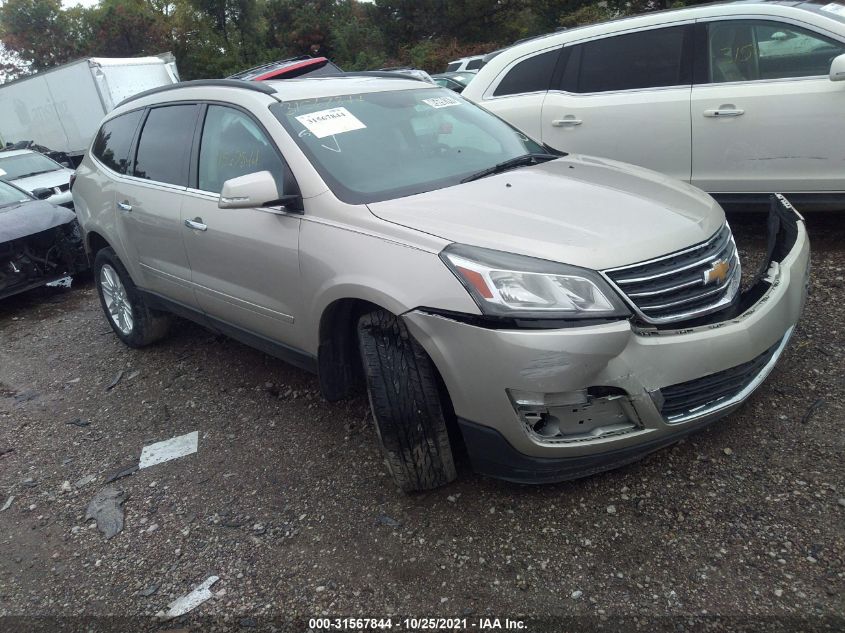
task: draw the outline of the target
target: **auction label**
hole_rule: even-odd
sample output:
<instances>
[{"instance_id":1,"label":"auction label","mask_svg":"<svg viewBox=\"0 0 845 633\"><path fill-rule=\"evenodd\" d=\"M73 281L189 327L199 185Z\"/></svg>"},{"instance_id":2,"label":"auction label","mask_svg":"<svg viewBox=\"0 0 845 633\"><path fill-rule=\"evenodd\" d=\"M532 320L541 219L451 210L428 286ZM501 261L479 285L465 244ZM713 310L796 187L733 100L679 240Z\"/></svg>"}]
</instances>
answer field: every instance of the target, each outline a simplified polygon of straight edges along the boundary
<instances>
[{"instance_id":1,"label":"auction label","mask_svg":"<svg viewBox=\"0 0 845 633\"><path fill-rule=\"evenodd\" d=\"M461 105L461 101L454 98L447 96L440 97L425 99L422 101L433 108L442 108Z\"/></svg>"},{"instance_id":2,"label":"auction label","mask_svg":"<svg viewBox=\"0 0 845 633\"><path fill-rule=\"evenodd\" d=\"M526 633L527 629L526 622L520 619L490 617L470 618L463 617L457 618L430 617L408 618L383 617L375 618L347 617L336 618L329 617L310 618L308 625L311 631L335 630L358 631L390 630L403 631L513 631Z\"/></svg>"},{"instance_id":3,"label":"auction label","mask_svg":"<svg viewBox=\"0 0 845 633\"><path fill-rule=\"evenodd\" d=\"M364 124L344 107L337 107L295 117L303 125L316 137L321 139L325 137L366 128Z\"/></svg>"},{"instance_id":4,"label":"auction label","mask_svg":"<svg viewBox=\"0 0 845 633\"><path fill-rule=\"evenodd\" d=\"M830 3L826 5L819 8L823 11L836 14L845 16L845 5L837 3Z\"/></svg>"}]
</instances>

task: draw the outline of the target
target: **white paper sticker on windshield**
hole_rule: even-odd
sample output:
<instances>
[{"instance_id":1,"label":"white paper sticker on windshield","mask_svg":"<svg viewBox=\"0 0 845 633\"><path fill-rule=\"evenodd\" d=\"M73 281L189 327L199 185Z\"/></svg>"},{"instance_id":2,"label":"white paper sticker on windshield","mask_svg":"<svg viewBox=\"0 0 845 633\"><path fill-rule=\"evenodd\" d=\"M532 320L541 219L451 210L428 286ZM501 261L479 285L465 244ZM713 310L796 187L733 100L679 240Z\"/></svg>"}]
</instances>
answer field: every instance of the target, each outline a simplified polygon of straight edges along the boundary
<instances>
[{"instance_id":1,"label":"white paper sticker on windshield","mask_svg":"<svg viewBox=\"0 0 845 633\"><path fill-rule=\"evenodd\" d=\"M461 101L451 97L446 96L444 97L440 97L425 99L422 101L433 108L441 108L461 105Z\"/></svg>"},{"instance_id":2,"label":"white paper sticker on windshield","mask_svg":"<svg viewBox=\"0 0 845 633\"><path fill-rule=\"evenodd\" d=\"M355 130L366 129L365 125L344 107L331 108L299 116L295 118L318 138L322 138Z\"/></svg>"},{"instance_id":3,"label":"white paper sticker on windshield","mask_svg":"<svg viewBox=\"0 0 845 633\"><path fill-rule=\"evenodd\" d=\"M836 14L845 16L845 5L837 3L830 3L821 7L820 10L823 11Z\"/></svg>"},{"instance_id":4,"label":"white paper sticker on windshield","mask_svg":"<svg viewBox=\"0 0 845 633\"><path fill-rule=\"evenodd\" d=\"M1 167L0 169L0 177L4 176L8 173L6 172Z\"/></svg>"}]
</instances>

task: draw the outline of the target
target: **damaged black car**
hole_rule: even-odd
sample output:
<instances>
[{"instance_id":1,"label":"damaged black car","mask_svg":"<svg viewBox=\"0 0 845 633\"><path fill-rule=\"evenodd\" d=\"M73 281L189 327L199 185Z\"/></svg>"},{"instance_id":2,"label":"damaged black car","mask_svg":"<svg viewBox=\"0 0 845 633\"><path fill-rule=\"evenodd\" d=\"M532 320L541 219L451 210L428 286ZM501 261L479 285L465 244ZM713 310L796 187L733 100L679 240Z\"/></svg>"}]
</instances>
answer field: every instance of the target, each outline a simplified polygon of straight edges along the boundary
<instances>
[{"instance_id":1,"label":"damaged black car","mask_svg":"<svg viewBox=\"0 0 845 633\"><path fill-rule=\"evenodd\" d=\"M0 180L0 299L83 272L88 268L80 230L75 213L68 209L34 197L10 183Z\"/></svg>"}]
</instances>

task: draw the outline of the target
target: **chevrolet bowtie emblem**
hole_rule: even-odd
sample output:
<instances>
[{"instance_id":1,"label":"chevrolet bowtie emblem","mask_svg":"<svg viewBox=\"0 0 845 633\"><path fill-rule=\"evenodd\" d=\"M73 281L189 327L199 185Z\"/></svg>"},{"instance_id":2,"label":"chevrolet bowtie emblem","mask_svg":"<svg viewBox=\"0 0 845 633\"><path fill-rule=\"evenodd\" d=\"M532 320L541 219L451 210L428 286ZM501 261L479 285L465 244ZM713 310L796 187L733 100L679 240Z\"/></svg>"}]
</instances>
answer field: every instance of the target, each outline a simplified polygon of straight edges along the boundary
<instances>
[{"instance_id":1,"label":"chevrolet bowtie emblem","mask_svg":"<svg viewBox=\"0 0 845 633\"><path fill-rule=\"evenodd\" d=\"M704 285L717 284L722 284L727 278L730 268L729 263L724 260L715 260L709 269L703 272L703 279Z\"/></svg>"}]
</instances>

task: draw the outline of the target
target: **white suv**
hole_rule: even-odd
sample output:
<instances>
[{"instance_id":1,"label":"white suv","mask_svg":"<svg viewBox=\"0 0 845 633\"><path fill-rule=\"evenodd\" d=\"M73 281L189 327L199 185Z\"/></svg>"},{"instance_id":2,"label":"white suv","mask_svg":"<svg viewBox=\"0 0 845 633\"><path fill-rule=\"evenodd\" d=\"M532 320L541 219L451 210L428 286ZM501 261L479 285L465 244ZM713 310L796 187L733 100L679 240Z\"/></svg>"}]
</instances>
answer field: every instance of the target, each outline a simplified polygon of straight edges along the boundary
<instances>
[{"instance_id":1,"label":"white suv","mask_svg":"<svg viewBox=\"0 0 845 633\"><path fill-rule=\"evenodd\" d=\"M559 32L518 44L489 60L462 94L556 149L600 155L648 167L698 186L724 202L757 202L773 191L790 192L790 200L802 209L845 209L845 4L742 2L655 13Z\"/></svg>"},{"instance_id":2,"label":"white suv","mask_svg":"<svg viewBox=\"0 0 845 633\"><path fill-rule=\"evenodd\" d=\"M449 63L445 72L458 72L462 71L477 72L483 66L484 55L477 55L459 59Z\"/></svg>"}]
</instances>

